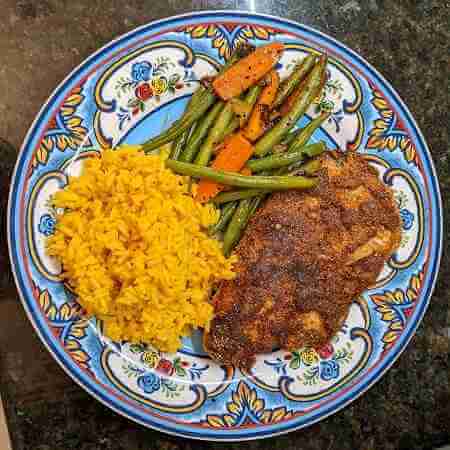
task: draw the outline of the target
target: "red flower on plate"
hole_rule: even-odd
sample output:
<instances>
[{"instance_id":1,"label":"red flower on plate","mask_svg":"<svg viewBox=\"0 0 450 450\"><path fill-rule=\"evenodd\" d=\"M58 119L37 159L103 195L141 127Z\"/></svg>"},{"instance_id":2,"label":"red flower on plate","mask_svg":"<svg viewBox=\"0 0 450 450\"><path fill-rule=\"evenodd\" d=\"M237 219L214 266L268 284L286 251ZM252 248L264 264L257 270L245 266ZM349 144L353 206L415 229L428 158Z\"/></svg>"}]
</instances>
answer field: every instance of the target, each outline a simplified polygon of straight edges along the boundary
<instances>
[{"instance_id":1,"label":"red flower on plate","mask_svg":"<svg viewBox=\"0 0 450 450\"><path fill-rule=\"evenodd\" d=\"M325 345L319 349L317 351L319 355L322 359L326 359L331 357L333 355L334 351L333 347L331 344L327 344Z\"/></svg>"},{"instance_id":2,"label":"red flower on plate","mask_svg":"<svg viewBox=\"0 0 450 450\"><path fill-rule=\"evenodd\" d=\"M411 306L411 307L406 308L404 311L405 316L408 318L410 317L414 310L414 307Z\"/></svg>"},{"instance_id":3,"label":"red flower on plate","mask_svg":"<svg viewBox=\"0 0 450 450\"><path fill-rule=\"evenodd\" d=\"M177 84L176 82L175 88L177 89L181 89L184 85L183 83L179 82Z\"/></svg>"},{"instance_id":4,"label":"red flower on plate","mask_svg":"<svg viewBox=\"0 0 450 450\"><path fill-rule=\"evenodd\" d=\"M49 120L48 125L48 129L53 129L57 127L56 118L57 117L53 117Z\"/></svg>"},{"instance_id":5,"label":"red flower on plate","mask_svg":"<svg viewBox=\"0 0 450 450\"><path fill-rule=\"evenodd\" d=\"M170 361L166 359L161 359L158 364L156 368L156 371L167 375L172 375L172 374L174 370L173 364Z\"/></svg>"},{"instance_id":6,"label":"red flower on plate","mask_svg":"<svg viewBox=\"0 0 450 450\"><path fill-rule=\"evenodd\" d=\"M151 87L148 83L142 83L136 88L135 93L136 97L144 101L152 97L153 95L153 91Z\"/></svg>"}]
</instances>

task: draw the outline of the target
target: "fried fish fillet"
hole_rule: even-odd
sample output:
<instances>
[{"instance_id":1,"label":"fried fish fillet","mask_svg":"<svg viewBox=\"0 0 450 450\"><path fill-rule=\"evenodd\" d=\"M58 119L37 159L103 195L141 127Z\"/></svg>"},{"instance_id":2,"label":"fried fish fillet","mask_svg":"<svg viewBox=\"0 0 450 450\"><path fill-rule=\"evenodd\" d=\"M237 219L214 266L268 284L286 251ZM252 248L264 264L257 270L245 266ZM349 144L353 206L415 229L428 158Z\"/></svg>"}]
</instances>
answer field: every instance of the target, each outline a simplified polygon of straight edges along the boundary
<instances>
[{"instance_id":1,"label":"fried fish fillet","mask_svg":"<svg viewBox=\"0 0 450 450\"><path fill-rule=\"evenodd\" d=\"M277 347L292 350L307 346L317 347L326 343L339 329L346 317L352 300L375 282L385 262L400 244L400 216L391 190L379 180L377 171L361 156L354 153L330 152L321 157L320 181L317 187L308 191L288 191L273 194L251 220L236 250L239 260L235 268L238 274L234 280L223 282L213 299L215 315L209 330L204 337L204 344L211 357L221 363L250 367L257 353L268 352Z\"/></svg>"}]
</instances>

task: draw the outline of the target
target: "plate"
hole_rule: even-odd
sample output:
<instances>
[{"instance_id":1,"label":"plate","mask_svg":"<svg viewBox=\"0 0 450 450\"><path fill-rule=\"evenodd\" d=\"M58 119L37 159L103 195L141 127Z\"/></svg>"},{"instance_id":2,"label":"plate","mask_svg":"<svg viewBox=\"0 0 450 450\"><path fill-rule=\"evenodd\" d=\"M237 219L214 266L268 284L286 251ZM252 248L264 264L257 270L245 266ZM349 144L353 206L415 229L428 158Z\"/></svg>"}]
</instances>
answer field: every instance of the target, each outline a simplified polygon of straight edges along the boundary
<instances>
[{"instance_id":1,"label":"plate","mask_svg":"<svg viewBox=\"0 0 450 450\"><path fill-rule=\"evenodd\" d=\"M334 39L305 26L282 19L252 13L219 11L177 16L148 24L111 42L81 64L58 86L41 110L28 133L18 159L10 193L8 235L12 265L21 300L36 331L55 359L78 384L107 406L137 422L165 432L193 438L223 441L253 439L276 435L310 425L341 409L378 381L406 346L425 313L438 271L442 236L442 215L438 183L427 145L407 108L386 80L359 56ZM376 284L354 301L344 326L327 346L317 350L305 348L293 352L279 351L258 356L256 364L249 372L216 364L203 351L200 331L185 339L183 348L177 354L162 354L150 346L111 341L102 334L102 324L85 318L72 293L60 280L60 265L45 255L45 238L55 231L55 212L48 203L50 196L66 184L69 176L78 174L86 158L96 157L103 148L122 143L139 143L161 131L179 116L202 76L214 73L240 42L262 45L275 40L284 42L287 47L278 67L283 75L307 52L327 52L330 58L324 95L315 102L298 125L303 125L324 109L332 111L330 118L312 138L325 140L329 147L361 152L379 171L382 181L394 189L402 220L402 246L386 264Z\"/></svg>"}]
</instances>

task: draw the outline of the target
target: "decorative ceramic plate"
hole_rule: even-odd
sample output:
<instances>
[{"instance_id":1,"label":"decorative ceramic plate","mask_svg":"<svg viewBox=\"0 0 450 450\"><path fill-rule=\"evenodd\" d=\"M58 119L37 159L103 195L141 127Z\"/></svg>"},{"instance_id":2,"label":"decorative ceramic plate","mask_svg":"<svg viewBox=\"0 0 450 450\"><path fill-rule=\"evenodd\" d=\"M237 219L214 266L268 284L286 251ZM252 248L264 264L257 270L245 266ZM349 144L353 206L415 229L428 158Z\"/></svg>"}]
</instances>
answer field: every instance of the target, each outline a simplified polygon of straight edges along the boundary
<instances>
[{"instance_id":1,"label":"decorative ceramic plate","mask_svg":"<svg viewBox=\"0 0 450 450\"><path fill-rule=\"evenodd\" d=\"M441 247L442 219L438 184L430 155L423 138L408 110L389 84L359 56L335 40L310 28L278 18L246 13L226 12L207 12L175 17L152 23L117 39L90 57L61 83L39 113L26 138L18 160L10 194L9 215L10 255L18 289L29 318L52 355L74 380L95 397L114 410L141 424L166 432L194 438L217 440L243 440L272 436L309 425L337 411L363 393L386 372L408 343L426 310L438 270ZM382 180L394 189L403 222L401 246L385 266L376 284L354 301L345 324L328 345L318 350L304 348L293 352L280 351L260 355L250 372L218 365L203 352L200 332L184 340L184 346L177 354L163 354L149 346L110 341L102 332L101 324L85 318L73 295L60 280L60 266L45 255L45 238L54 232L55 213L48 204L49 197L66 184L70 175L78 174L85 158L95 157L103 148L121 143L139 143L158 133L179 116L202 76L214 73L240 42L263 45L273 40L285 42L286 49L279 65L280 74L286 74L296 61L309 52L329 54L328 78L323 95L310 109L299 125L306 123L324 109L333 111L331 117L312 139L327 141L328 147L360 152L378 169Z\"/></svg>"}]
</instances>

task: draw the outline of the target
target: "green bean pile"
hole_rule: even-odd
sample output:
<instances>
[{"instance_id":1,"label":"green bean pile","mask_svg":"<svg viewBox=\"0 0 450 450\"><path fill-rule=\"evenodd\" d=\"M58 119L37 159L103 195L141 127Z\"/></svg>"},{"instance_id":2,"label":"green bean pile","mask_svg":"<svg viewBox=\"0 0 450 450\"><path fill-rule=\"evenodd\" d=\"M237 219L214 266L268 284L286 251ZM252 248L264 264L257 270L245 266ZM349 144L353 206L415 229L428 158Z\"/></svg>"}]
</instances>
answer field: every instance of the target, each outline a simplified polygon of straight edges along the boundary
<instances>
[{"instance_id":1,"label":"green bean pile","mask_svg":"<svg viewBox=\"0 0 450 450\"><path fill-rule=\"evenodd\" d=\"M198 178L203 178L236 188L229 191L219 193L211 200L222 210L218 222L208 230L212 236L223 233L223 252L228 257L238 242L250 219L267 195L274 191L293 189L307 189L315 186L318 181L316 174L320 167L320 162L314 158L327 150L324 142L308 144L313 134L329 117L329 113L321 113L302 129L293 129L306 110L320 94L324 84L327 60L326 56L317 57L313 55L307 55L293 70L289 77L282 82L270 110L278 120L254 144L253 158L247 161L246 168L251 170L252 175L247 175L219 170L207 167L217 147L225 137L242 127L243 119L236 116L231 102L224 102L217 97L211 86L200 85L191 98L182 117L171 125L166 131L144 143L142 147L145 152L150 152L171 141L171 153L166 162L167 167L180 174ZM256 103L262 88L258 83L247 90L240 98L239 102L245 102L251 109ZM278 110L294 92L293 105L280 117ZM240 57L237 51L218 73L222 73Z\"/></svg>"}]
</instances>

